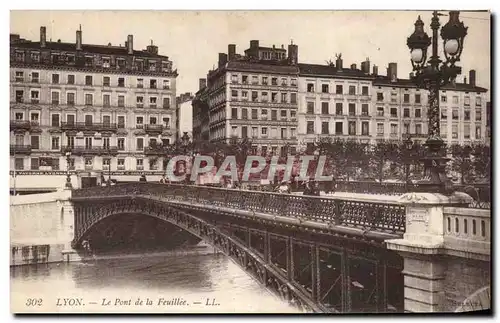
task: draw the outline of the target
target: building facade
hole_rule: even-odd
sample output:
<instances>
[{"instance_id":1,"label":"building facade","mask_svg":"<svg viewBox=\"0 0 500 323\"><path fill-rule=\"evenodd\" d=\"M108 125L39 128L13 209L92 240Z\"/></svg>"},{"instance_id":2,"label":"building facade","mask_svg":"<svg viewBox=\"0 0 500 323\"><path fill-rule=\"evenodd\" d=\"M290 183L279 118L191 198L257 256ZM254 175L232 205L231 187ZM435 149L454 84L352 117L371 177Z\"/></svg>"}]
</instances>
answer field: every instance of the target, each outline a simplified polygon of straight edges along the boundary
<instances>
[{"instance_id":1,"label":"building facade","mask_svg":"<svg viewBox=\"0 0 500 323\"><path fill-rule=\"evenodd\" d=\"M196 93L192 101L192 113L193 123L192 121L193 128L192 133L194 141L210 141L209 130L209 116L208 95L207 80L204 78L199 78L199 89Z\"/></svg>"},{"instance_id":2,"label":"building facade","mask_svg":"<svg viewBox=\"0 0 500 323\"><path fill-rule=\"evenodd\" d=\"M133 35L128 36L124 46L82 44L82 30L76 31L76 42L72 43L46 41L46 27L40 27L40 41L29 41L12 34L10 38L10 57L11 169L16 171L18 189L40 180L50 187L61 187L60 176L46 177L51 174L56 175L69 169L73 175L73 181L80 185L97 183L105 175L116 178L130 172L151 174L162 170L163 164L162 158L148 147L151 142L171 143L175 138L176 70L172 70L172 63L167 56L158 55L158 47L152 43L144 50L133 50ZM18 176L44 173L37 178ZM70 154L68 166L66 153Z\"/></svg>"},{"instance_id":3,"label":"building facade","mask_svg":"<svg viewBox=\"0 0 500 323\"><path fill-rule=\"evenodd\" d=\"M193 110L192 103L194 96L189 91L178 96L176 100L176 136L176 140L180 140L180 139L186 132L191 140L192 139L193 123Z\"/></svg>"}]
</instances>

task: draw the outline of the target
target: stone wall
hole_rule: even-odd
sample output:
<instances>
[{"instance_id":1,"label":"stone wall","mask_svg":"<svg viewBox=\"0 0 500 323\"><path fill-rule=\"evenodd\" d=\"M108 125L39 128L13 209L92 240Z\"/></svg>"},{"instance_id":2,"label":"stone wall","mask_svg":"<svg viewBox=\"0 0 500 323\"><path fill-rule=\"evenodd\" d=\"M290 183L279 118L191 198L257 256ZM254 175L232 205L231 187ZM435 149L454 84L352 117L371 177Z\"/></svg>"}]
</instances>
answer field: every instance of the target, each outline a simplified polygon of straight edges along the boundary
<instances>
[{"instance_id":1,"label":"stone wall","mask_svg":"<svg viewBox=\"0 0 500 323\"><path fill-rule=\"evenodd\" d=\"M452 312L463 303L464 300L482 287L491 285L491 266L490 262L449 256L445 259L446 267L446 271L444 283L445 289L445 307L447 312Z\"/></svg>"}]
</instances>

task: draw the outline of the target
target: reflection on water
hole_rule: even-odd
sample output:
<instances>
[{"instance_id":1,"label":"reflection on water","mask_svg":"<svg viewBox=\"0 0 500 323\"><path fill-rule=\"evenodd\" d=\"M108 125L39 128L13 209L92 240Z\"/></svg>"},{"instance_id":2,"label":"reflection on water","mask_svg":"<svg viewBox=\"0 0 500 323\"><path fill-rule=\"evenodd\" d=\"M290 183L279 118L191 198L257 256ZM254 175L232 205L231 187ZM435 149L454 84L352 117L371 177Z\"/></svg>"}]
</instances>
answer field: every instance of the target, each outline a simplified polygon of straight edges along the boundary
<instances>
[{"instance_id":1,"label":"reflection on water","mask_svg":"<svg viewBox=\"0 0 500 323\"><path fill-rule=\"evenodd\" d=\"M54 264L35 266L24 266L11 268L11 288L13 311L30 311L24 304L27 297L39 297L44 299L43 307L34 310L73 312L78 311L125 312L251 312L280 313L297 311L274 296L223 255L186 255L180 256L151 255L135 258L101 259L82 263ZM57 298L79 297L84 299L84 309L66 306L57 306ZM159 306L157 300L162 297L166 299L181 298L186 300L189 306ZM154 304L137 306L133 303L139 298L145 301L148 297ZM132 299L131 305L115 305L116 298L123 300ZM102 306L102 298L112 300L112 305ZM217 306L205 306L208 298L210 304L215 297Z\"/></svg>"}]
</instances>

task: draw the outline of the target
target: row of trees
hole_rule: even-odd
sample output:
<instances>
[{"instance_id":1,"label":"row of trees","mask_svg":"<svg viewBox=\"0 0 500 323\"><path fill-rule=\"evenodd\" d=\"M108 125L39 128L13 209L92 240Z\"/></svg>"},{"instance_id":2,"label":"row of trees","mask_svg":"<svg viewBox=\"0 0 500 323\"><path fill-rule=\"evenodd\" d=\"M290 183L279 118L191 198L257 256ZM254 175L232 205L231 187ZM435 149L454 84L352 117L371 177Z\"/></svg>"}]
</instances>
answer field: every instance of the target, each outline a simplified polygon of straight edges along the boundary
<instances>
[{"instance_id":1,"label":"row of trees","mask_svg":"<svg viewBox=\"0 0 500 323\"><path fill-rule=\"evenodd\" d=\"M351 180L376 180L380 182L387 180L407 181L420 179L423 174L423 166L420 159L425 153L425 146L418 142L402 141L380 141L373 145L352 140L323 138L302 151L297 152L297 156L314 154L326 156L325 174L332 174L336 179ZM447 170L453 177L457 177L462 184L476 182L480 179L484 181L489 181L491 168L491 152L490 147L483 144L476 144L471 146L453 145L447 147L449 161ZM247 157L257 153L250 139L232 139L229 143L203 141L197 142L182 143L178 142L165 147L157 146L152 148L161 148L165 153L166 157L171 157L177 154L200 154L213 156L216 167L221 165L225 157L230 155L235 156L238 166L243 167ZM291 150L285 145L285 158ZM271 157L268 153L266 157Z\"/></svg>"}]
</instances>

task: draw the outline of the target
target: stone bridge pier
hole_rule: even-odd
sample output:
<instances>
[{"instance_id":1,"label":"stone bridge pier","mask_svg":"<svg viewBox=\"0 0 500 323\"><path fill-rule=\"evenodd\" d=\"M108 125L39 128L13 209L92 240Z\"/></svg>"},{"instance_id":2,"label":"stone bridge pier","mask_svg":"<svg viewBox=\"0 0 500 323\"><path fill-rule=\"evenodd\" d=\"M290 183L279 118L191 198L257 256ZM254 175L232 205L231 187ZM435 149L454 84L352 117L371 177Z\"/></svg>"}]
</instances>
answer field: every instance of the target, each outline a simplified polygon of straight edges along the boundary
<instances>
[{"instance_id":1,"label":"stone bridge pier","mask_svg":"<svg viewBox=\"0 0 500 323\"><path fill-rule=\"evenodd\" d=\"M490 226L491 210L456 207L469 202L470 197L463 193L456 193L450 197L439 194L421 193L409 193L401 197L401 202L406 204L406 231L402 239L386 240L387 248L398 252L404 259L404 304L405 312L457 312L490 309L491 264L490 253L490 243L491 239Z\"/></svg>"}]
</instances>

